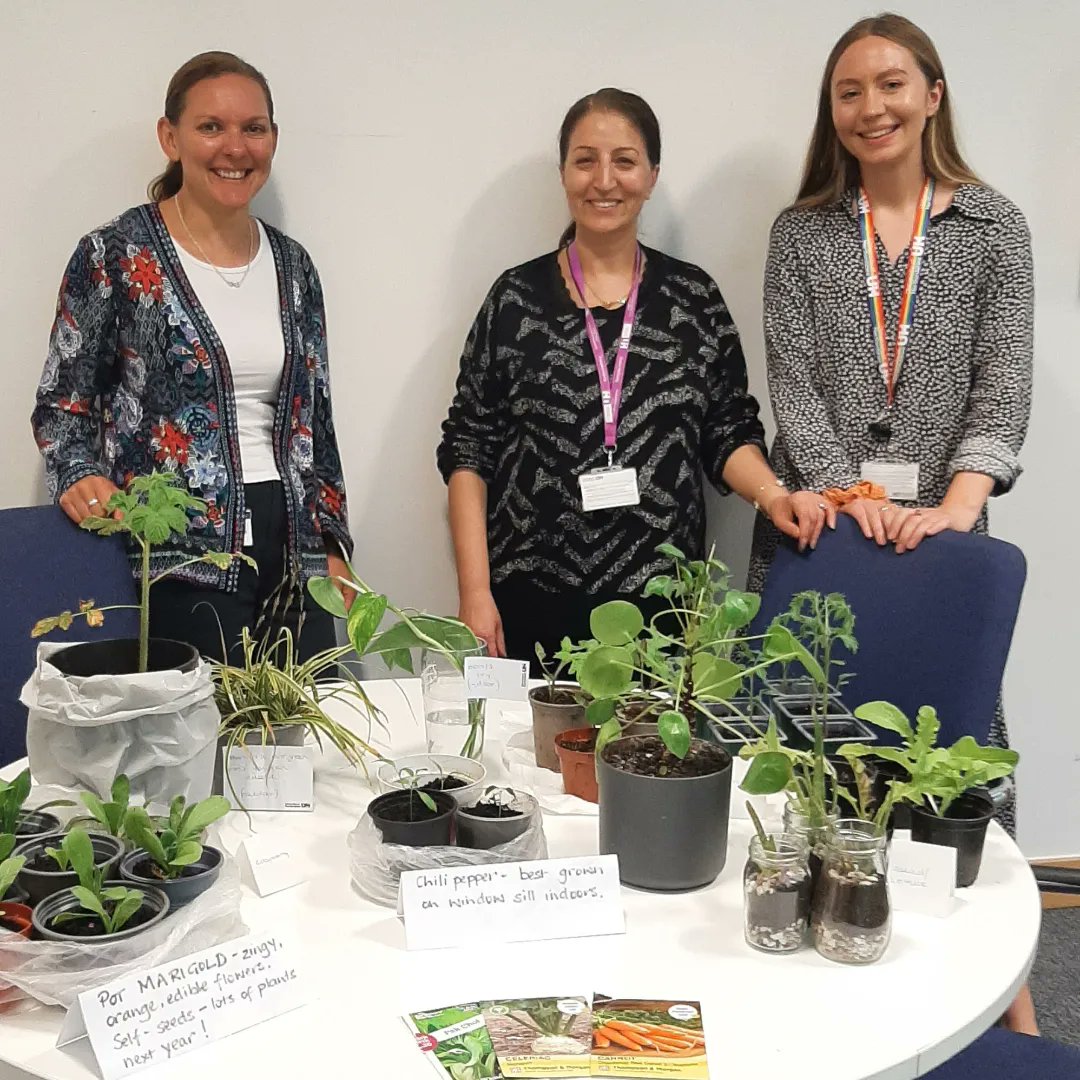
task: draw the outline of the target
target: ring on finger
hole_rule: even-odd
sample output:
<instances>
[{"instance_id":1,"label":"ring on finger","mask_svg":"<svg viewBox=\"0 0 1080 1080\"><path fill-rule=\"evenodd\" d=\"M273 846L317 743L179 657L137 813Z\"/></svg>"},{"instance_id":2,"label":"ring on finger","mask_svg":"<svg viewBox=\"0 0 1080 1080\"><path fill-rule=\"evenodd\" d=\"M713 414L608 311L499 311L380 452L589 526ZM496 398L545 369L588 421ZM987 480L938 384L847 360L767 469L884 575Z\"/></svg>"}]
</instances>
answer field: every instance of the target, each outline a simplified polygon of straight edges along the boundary
<instances>
[{"instance_id":1,"label":"ring on finger","mask_svg":"<svg viewBox=\"0 0 1080 1080\"><path fill-rule=\"evenodd\" d=\"M88 500L87 506L92 507L99 504L99 500L95 497Z\"/></svg>"},{"instance_id":2,"label":"ring on finger","mask_svg":"<svg viewBox=\"0 0 1080 1080\"><path fill-rule=\"evenodd\" d=\"M818 502L817 506L819 510L825 511L828 508L824 502Z\"/></svg>"},{"instance_id":3,"label":"ring on finger","mask_svg":"<svg viewBox=\"0 0 1080 1080\"><path fill-rule=\"evenodd\" d=\"M896 508L891 504L885 504L879 508L879 513L883 514Z\"/></svg>"}]
</instances>

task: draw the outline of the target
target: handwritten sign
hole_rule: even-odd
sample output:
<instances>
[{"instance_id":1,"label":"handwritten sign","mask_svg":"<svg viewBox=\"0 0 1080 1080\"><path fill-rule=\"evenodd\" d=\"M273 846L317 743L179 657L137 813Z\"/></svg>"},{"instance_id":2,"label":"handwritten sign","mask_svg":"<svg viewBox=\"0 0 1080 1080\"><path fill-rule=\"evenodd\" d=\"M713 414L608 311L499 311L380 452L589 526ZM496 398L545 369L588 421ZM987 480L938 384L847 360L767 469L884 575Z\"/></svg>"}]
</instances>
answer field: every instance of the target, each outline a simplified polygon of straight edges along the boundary
<instances>
[{"instance_id":1,"label":"handwritten sign","mask_svg":"<svg viewBox=\"0 0 1080 1080\"><path fill-rule=\"evenodd\" d=\"M895 909L942 917L950 915L955 907L954 896L957 850L950 846L929 844L894 838L890 846L888 876L891 900Z\"/></svg>"},{"instance_id":2,"label":"handwritten sign","mask_svg":"<svg viewBox=\"0 0 1080 1080\"><path fill-rule=\"evenodd\" d=\"M525 701L528 697L529 662L504 658L466 657L464 663L464 673L468 697L475 699L493 698Z\"/></svg>"},{"instance_id":3,"label":"handwritten sign","mask_svg":"<svg viewBox=\"0 0 1080 1080\"><path fill-rule=\"evenodd\" d=\"M226 754L224 792L234 808L258 811L312 811L314 807L313 747L244 745L221 751Z\"/></svg>"},{"instance_id":4,"label":"handwritten sign","mask_svg":"<svg viewBox=\"0 0 1080 1080\"><path fill-rule=\"evenodd\" d=\"M56 1045L61 1046L87 1034L105 1080L119 1077L165 1061L306 1004L305 985L292 951L280 935L262 935L236 940L81 993L65 1021Z\"/></svg>"},{"instance_id":5,"label":"handwritten sign","mask_svg":"<svg viewBox=\"0 0 1080 1080\"><path fill-rule=\"evenodd\" d=\"M604 855L402 872L400 896L408 949L452 947L469 940L518 941L624 933L625 927L616 855Z\"/></svg>"},{"instance_id":6,"label":"handwritten sign","mask_svg":"<svg viewBox=\"0 0 1080 1080\"><path fill-rule=\"evenodd\" d=\"M290 848L289 838L276 833L269 835L250 836L241 843L240 851L246 863L251 881L260 896L266 896L301 883L306 880L299 860Z\"/></svg>"}]
</instances>

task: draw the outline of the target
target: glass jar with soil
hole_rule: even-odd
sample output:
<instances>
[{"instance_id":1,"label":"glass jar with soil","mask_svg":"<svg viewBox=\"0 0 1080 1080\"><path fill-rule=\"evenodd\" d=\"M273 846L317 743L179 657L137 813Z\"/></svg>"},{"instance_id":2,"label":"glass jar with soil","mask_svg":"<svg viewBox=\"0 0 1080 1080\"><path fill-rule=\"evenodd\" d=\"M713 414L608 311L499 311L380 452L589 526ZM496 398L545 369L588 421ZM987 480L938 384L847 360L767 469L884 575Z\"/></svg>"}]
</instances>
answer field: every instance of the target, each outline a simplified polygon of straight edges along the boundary
<instances>
[{"instance_id":1,"label":"glass jar with soil","mask_svg":"<svg viewBox=\"0 0 1080 1080\"><path fill-rule=\"evenodd\" d=\"M767 952L783 953L796 951L804 944L809 921L812 893L812 883L808 860L809 852L805 837L784 835L772 838L773 849L766 847L758 834L751 838L748 857L744 870L744 932L747 943L756 949Z\"/></svg>"},{"instance_id":2,"label":"glass jar with soil","mask_svg":"<svg viewBox=\"0 0 1080 1080\"><path fill-rule=\"evenodd\" d=\"M794 802L785 803L783 814L783 832L789 836L802 839L808 850L808 864L811 876L811 896L816 888L827 849L827 841L829 833L839 820L839 811L826 814L819 824L812 824L809 815L798 808Z\"/></svg>"},{"instance_id":3,"label":"glass jar with soil","mask_svg":"<svg viewBox=\"0 0 1080 1080\"><path fill-rule=\"evenodd\" d=\"M841 963L864 964L875 962L884 954L891 936L891 910L886 875L886 836L877 832L873 823L845 818L838 822L828 835L825 858L813 898L812 929L816 948L822 956Z\"/></svg>"}]
</instances>

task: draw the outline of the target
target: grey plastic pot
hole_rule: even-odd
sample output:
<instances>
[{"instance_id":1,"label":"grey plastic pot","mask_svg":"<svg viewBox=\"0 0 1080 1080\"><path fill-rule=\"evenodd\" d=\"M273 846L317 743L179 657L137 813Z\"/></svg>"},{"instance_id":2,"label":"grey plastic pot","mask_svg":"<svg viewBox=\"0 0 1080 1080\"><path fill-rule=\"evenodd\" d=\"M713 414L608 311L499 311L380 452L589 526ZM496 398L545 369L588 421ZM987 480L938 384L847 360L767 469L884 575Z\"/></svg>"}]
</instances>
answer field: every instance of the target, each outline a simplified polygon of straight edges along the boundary
<instances>
[{"instance_id":1,"label":"grey plastic pot","mask_svg":"<svg viewBox=\"0 0 1080 1080\"><path fill-rule=\"evenodd\" d=\"M16 883L28 893L30 906L38 905L46 898L79 883L77 874L71 870L37 870L25 865L18 875ZM124 850L123 843L113 835L102 833L88 833L94 853L94 865L99 868L105 867L105 877L112 876ZM48 847L61 848L65 833L57 832L29 840L17 845L12 854L24 856L29 861Z\"/></svg>"},{"instance_id":2,"label":"grey plastic pot","mask_svg":"<svg viewBox=\"0 0 1080 1080\"><path fill-rule=\"evenodd\" d=\"M585 707L577 703L551 703L542 699L548 688L546 683L543 687L535 687L529 691L528 698L532 713L533 743L537 766L556 772L560 772L560 764L555 748L555 738L564 731L585 726ZM555 683L555 691L577 689L576 683Z\"/></svg>"},{"instance_id":3,"label":"grey plastic pot","mask_svg":"<svg viewBox=\"0 0 1080 1080\"><path fill-rule=\"evenodd\" d=\"M305 744L307 729L305 724L293 724L273 725L274 739L269 738L263 730L251 731L233 745L237 747L244 746L276 746L301 747ZM230 732L219 734L214 763L214 770L211 790L213 795L225 795L224 753L231 742Z\"/></svg>"},{"instance_id":4,"label":"grey plastic pot","mask_svg":"<svg viewBox=\"0 0 1080 1080\"><path fill-rule=\"evenodd\" d=\"M62 828L59 818L48 812L29 810L19 812L16 820L15 835L18 842L57 832Z\"/></svg>"},{"instance_id":5,"label":"grey plastic pot","mask_svg":"<svg viewBox=\"0 0 1080 1080\"><path fill-rule=\"evenodd\" d=\"M35 907L32 920L35 933L48 940L89 945L105 944L133 937L163 920L170 910L169 898L158 888L114 880L105 882L105 887L122 886L145 893L141 911L149 908L153 913L149 919L134 926L128 924L116 933L93 936L68 933L50 928L49 924L53 918L65 912L82 910L81 903L69 889L54 894Z\"/></svg>"},{"instance_id":6,"label":"grey plastic pot","mask_svg":"<svg viewBox=\"0 0 1080 1080\"><path fill-rule=\"evenodd\" d=\"M141 849L128 853L120 862L119 873L122 879L133 884L158 888L168 896L171 910L185 906L213 885L219 875L224 859L222 852L214 847L204 846L199 859L185 868L179 877L172 879L159 878L152 873L153 860Z\"/></svg>"},{"instance_id":7,"label":"grey plastic pot","mask_svg":"<svg viewBox=\"0 0 1080 1080\"><path fill-rule=\"evenodd\" d=\"M609 743L596 758L599 789L599 853L619 855L620 880L625 884L653 891L687 891L710 884L719 874L726 863L732 768L731 754L717 745L694 739L688 754L720 755L718 770L696 777L665 777L641 775L617 767L610 762L632 743L648 743L654 737L638 736Z\"/></svg>"},{"instance_id":8,"label":"grey plastic pot","mask_svg":"<svg viewBox=\"0 0 1080 1080\"><path fill-rule=\"evenodd\" d=\"M483 816L478 811L479 804L458 808L456 815L456 839L458 846L482 850L487 850L509 842L524 833L539 810L537 800L527 793L515 792L513 798L505 807L515 815L504 817Z\"/></svg>"}]
</instances>

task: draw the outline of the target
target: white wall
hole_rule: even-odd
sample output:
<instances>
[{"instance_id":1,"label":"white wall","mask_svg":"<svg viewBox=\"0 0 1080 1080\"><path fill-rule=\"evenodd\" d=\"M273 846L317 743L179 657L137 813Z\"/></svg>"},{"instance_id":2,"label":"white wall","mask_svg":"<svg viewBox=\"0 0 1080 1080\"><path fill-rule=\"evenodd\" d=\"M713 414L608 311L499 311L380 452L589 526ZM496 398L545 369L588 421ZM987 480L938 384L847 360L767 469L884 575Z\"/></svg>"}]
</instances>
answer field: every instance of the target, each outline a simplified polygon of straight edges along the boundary
<instances>
[{"instance_id":1,"label":"white wall","mask_svg":"<svg viewBox=\"0 0 1080 1080\"><path fill-rule=\"evenodd\" d=\"M759 296L768 225L793 191L824 59L836 36L869 8L854 2L570 0L414 0L292 3L287 0L188 0L179 6L108 0L96 4L0 2L0 250L4 263L0 316L7 358L1 414L0 505L42 501L44 488L27 421L62 267L80 234L137 201L160 162L153 131L170 73L194 52L213 47L236 51L266 71L276 96L282 138L273 178L258 209L310 247L326 284L336 408L360 565L369 580L401 601L450 611L456 604L441 485L432 459L462 340L488 285L502 269L552 247L564 219L553 145L563 111L579 95L608 84L645 94L661 117L665 146L660 184L644 219L646 241L704 265L718 280L741 327L754 389L764 395ZM902 8L933 35L950 73L965 151L977 170L1022 206L1033 228L1038 279L1037 394L1024 476L1016 492L995 508L995 531L1023 546L1030 562L1030 580L1006 686L1015 744L1023 752L1021 840L1030 856L1080 852L1080 736L1072 684L1055 676L1072 668L1080 590L1072 549L1080 527L1074 438L1080 415L1078 280L1080 121L1075 43L1080 37L1080 6L1067 2L1016 5L1002 0L917 2ZM745 565L751 514L731 500L714 504L713 527L720 553L737 568Z\"/></svg>"}]
</instances>

